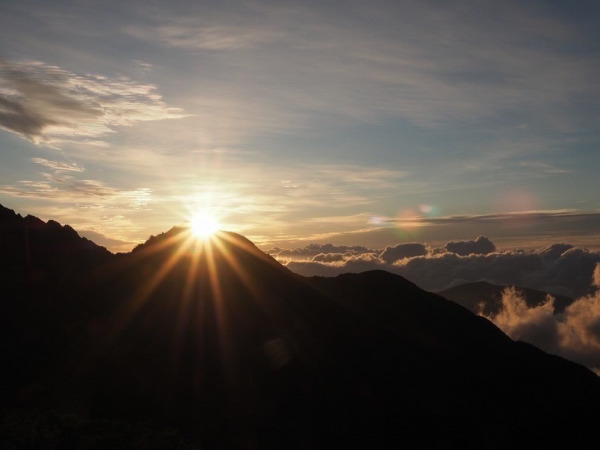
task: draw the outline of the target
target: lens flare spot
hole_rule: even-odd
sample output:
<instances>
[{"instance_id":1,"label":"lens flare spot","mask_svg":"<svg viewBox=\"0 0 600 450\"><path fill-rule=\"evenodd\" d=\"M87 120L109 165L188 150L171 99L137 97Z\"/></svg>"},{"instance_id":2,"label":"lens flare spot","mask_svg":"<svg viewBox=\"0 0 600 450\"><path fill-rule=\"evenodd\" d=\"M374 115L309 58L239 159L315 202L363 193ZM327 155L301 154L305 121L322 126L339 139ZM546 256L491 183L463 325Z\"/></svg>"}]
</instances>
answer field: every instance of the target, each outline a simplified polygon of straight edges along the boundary
<instances>
[{"instance_id":1,"label":"lens flare spot","mask_svg":"<svg viewBox=\"0 0 600 450\"><path fill-rule=\"evenodd\" d=\"M415 211L411 209L405 209L400 211L397 215L396 219L398 227L403 228L418 228L423 225L421 215Z\"/></svg>"}]
</instances>

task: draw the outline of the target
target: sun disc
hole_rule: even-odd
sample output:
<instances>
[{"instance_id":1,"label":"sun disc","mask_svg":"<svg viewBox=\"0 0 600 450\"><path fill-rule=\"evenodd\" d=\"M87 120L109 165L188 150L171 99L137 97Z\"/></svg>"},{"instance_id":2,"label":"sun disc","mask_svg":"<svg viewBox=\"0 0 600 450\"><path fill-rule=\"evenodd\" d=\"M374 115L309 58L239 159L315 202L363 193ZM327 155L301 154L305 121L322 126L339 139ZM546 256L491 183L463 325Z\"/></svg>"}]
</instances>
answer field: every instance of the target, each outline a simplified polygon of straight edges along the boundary
<instances>
[{"instance_id":1,"label":"sun disc","mask_svg":"<svg viewBox=\"0 0 600 450\"><path fill-rule=\"evenodd\" d=\"M207 238L216 232L220 228L220 224L217 219L213 216L209 214L203 213L199 213L194 216L191 220L190 225L191 232L198 238Z\"/></svg>"}]
</instances>

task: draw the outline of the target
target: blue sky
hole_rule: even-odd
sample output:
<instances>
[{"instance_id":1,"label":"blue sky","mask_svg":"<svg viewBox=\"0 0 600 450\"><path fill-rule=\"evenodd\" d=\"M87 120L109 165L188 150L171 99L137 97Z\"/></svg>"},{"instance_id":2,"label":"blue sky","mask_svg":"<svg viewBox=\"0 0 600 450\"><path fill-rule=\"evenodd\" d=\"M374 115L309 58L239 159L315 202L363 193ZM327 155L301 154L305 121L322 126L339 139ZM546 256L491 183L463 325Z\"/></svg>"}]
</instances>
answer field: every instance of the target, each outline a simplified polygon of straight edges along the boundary
<instances>
[{"instance_id":1,"label":"blue sky","mask_svg":"<svg viewBox=\"0 0 600 450\"><path fill-rule=\"evenodd\" d=\"M182 2L109 2L73 1L33 2L4 0L0 6L0 203L19 212L66 223L117 252L186 220L196 210L208 210L217 215L225 228L243 233L263 247L324 242L380 247L406 241L440 241L488 235L499 245L542 245L559 240L594 247L600 236L600 200L598 193L600 94L600 7L594 2Z\"/></svg>"}]
</instances>

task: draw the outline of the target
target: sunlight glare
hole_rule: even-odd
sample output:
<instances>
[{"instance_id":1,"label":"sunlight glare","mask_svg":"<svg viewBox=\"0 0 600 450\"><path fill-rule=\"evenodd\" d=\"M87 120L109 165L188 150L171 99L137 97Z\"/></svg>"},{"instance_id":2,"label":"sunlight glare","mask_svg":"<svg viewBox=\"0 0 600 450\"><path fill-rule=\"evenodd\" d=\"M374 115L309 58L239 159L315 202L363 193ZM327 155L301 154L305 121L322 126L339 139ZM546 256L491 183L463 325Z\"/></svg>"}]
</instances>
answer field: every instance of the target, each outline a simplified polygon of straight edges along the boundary
<instances>
[{"instance_id":1,"label":"sunlight glare","mask_svg":"<svg viewBox=\"0 0 600 450\"><path fill-rule=\"evenodd\" d=\"M190 223L190 227L193 234L197 237L203 239L210 237L213 234L220 228L220 224L218 220L212 215L205 213L198 213L191 219Z\"/></svg>"}]
</instances>

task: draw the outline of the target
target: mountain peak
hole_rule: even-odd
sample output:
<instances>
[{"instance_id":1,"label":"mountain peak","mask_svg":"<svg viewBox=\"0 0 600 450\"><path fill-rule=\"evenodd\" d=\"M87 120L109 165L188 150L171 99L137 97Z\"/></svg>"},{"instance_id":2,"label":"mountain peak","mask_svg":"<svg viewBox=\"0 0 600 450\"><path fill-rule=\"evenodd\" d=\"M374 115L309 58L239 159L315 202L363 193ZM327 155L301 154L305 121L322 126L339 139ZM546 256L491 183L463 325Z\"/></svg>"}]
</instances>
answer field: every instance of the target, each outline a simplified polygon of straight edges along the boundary
<instances>
[{"instance_id":1,"label":"mountain peak","mask_svg":"<svg viewBox=\"0 0 600 450\"><path fill-rule=\"evenodd\" d=\"M71 227L0 209L1 242L5 251L0 275L7 301L0 302L0 350L7 368L0 389L6 410L88 411L101 427L112 421L128 424L143 422L176 428L201 448L298 448L483 447L493 435L495 448L513 448L527 439L539 446L578 446L582 430L592 436L600 397L600 381L586 368L511 340L490 322L389 272L375 271L329 278L296 276L239 234L223 231L198 240L187 228L175 227L149 239L130 253L114 255L96 246L90 249ZM62 444L71 446L79 430L67 429Z\"/></svg>"},{"instance_id":2,"label":"mountain peak","mask_svg":"<svg viewBox=\"0 0 600 450\"><path fill-rule=\"evenodd\" d=\"M273 271L292 275L292 273L273 258L259 249L247 238L239 234L228 231L218 231L205 238L197 238L188 227L175 226L168 231L151 237L145 242L135 247L129 255L123 259L131 264L135 264L139 261L154 262L154 264L163 264L165 260L169 260L172 266L191 265L199 270L208 267L218 271L222 278L232 278L232 272L241 271L248 272L246 276L265 277Z\"/></svg>"}]
</instances>

